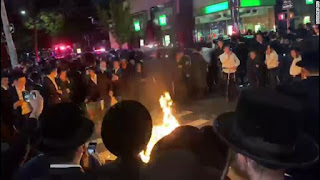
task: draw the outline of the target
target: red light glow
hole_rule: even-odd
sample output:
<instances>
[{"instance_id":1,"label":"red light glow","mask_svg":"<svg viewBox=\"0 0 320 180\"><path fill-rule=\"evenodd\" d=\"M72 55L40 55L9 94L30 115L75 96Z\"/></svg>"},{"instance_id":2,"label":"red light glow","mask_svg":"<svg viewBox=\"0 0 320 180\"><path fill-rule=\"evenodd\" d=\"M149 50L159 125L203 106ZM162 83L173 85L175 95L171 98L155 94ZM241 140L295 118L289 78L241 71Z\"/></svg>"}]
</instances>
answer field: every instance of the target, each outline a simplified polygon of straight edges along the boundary
<instances>
[{"instance_id":1,"label":"red light glow","mask_svg":"<svg viewBox=\"0 0 320 180\"><path fill-rule=\"evenodd\" d=\"M60 50L65 50L67 48L64 46L60 46Z\"/></svg>"}]
</instances>

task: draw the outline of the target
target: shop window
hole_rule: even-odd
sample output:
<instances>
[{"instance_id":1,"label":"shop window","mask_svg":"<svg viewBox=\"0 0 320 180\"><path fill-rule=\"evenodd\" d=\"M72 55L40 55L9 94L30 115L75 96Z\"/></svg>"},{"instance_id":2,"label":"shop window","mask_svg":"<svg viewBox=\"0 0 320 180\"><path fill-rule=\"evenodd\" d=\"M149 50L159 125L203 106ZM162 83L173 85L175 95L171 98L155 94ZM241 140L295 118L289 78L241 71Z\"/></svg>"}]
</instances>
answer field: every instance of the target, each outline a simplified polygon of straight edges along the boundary
<instances>
[{"instance_id":1,"label":"shop window","mask_svg":"<svg viewBox=\"0 0 320 180\"><path fill-rule=\"evenodd\" d=\"M305 16L303 22L305 24L312 22L310 20L310 16Z\"/></svg>"}]
</instances>

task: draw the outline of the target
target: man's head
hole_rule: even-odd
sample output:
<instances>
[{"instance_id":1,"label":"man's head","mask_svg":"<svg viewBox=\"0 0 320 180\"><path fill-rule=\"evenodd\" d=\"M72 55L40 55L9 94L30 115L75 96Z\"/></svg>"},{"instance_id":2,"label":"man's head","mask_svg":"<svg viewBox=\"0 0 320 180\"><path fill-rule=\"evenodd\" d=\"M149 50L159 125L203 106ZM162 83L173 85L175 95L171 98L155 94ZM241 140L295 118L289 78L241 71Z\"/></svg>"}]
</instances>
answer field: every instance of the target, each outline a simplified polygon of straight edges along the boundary
<instances>
[{"instance_id":1,"label":"man's head","mask_svg":"<svg viewBox=\"0 0 320 180\"><path fill-rule=\"evenodd\" d=\"M101 136L105 146L112 153L119 157L126 158L130 158L137 157L138 153L142 151L146 146L151 136L152 124L152 120L150 114L146 108L140 103L135 101L126 100L118 103L111 107L105 116L102 123L101 132Z\"/></svg>"},{"instance_id":2,"label":"man's head","mask_svg":"<svg viewBox=\"0 0 320 180\"><path fill-rule=\"evenodd\" d=\"M256 41L260 43L264 42L263 41L263 38L261 34L257 34L256 37Z\"/></svg>"},{"instance_id":3,"label":"man's head","mask_svg":"<svg viewBox=\"0 0 320 180\"><path fill-rule=\"evenodd\" d=\"M292 48L290 54L291 52L291 57L294 58L298 58L300 55L300 49L298 48Z\"/></svg>"},{"instance_id":4,"label":"man's head","mask_svg":"<svg viewBox=\"0 0 320 180\"><path fill-rule=\"evenodd\" d=\"M1 86L9 87L9 75L7 73L3 72L1 74Z\"/></svg>"},{"instance_id":5,"label":"man's head","mask_svg":"<svg viewBox=\"0 0 320 180\"><path fill-rule=\"evenodd\" d=\"M255 179L256 175L263 172L261 175L268 176L271 174L278 174L286 169L303 167L316 163L319 157L319 147L313 139L302 133L299 126L299 122L304 118L302 105L294 99L275 90L264 88L258 89L249 89L241 92L235 112L225 113L217 117L214 123L214 129L222 140L226 142L231 149L238 154L239 166L247 172L251 179Z\"/></svg>"},{"instance_id":6,"label":"man's head","mask_svg":"<svg viewBox=\"0 0 320 180\"><path fill-rule=\"evenodd\" d=\"M319 75L319 52L313 51L314 52L310 52L304 53L302 55L302 61L299 61L296 65L302 68L302 72L301 72L302 77L307 77L313 75Z\"/></svg>"},{"instance_id":7,"label":"man's head","mask_svg":"<svg viewBox=\"0 0 320 180\"><path fill-rule=\"evenodd\" d=\"M13 71L13 84L16 88L20 89L20 90L24 88L26 84L26 78L23 72L22 72L18 70L17 69L14 73Z\"/></svg>"},{"instance_id":8,"label":"man's head","mask_svg":"<svg viewBox=\"0 0 320 180\"><path fill-rule=\"evenodd\" d=\"M252 179L254 179L254 177L268 176L269 178L273 175L275 177L284 177L285 169L270 169L263 166L259 164L255 161L239 153L236 153L235 159L236 167L242 172Z\"/></svg>"},{"instance_id":9,"label":"man's head","mask_svg":"<svg viewBox=\"0 0 320 180\"><path fill-rule=\"evenodd\" d=\"M230 51L230 46L229 45L225 45L224 48L224 52L228 54L229 54L231 50Z\"/></svg>"},{"instance_id":10,"label":"man's head","mask_svg":"<svg viewBox=\"0 0 320 180\"><path fill-rule=\"evenodd\" d=\"M119 62L120 61L113 61L113 67L114 69L118 69L120 67Z\"/></svg>"},{"instance_id":11,"label":"man's head","mask_svg":"<svg viewBox=\"0 0 320 180\"><path fill-rule=\"evenodd\" d=\"M219 39L221 40L218 40L217 44L220 49L222 49L224 45L224 44L223 40Z\"/></svg>"},{"instance_id":12,"label":"man's head","mask_svg":"<svg viewBox=\"0 0 320 180\"><path fill-rule=\"evenodd\" d=\"M256 59L257 55L256 51L250 51L250 55L249 53L251 59L253 60Z\"/></svg>"},{"instance_id":13,"label":"man's head","mask_svg":"<svg viewBox=\"0 0 320 180\"><path fill-rule=\"evenodd\" d=\"M58 69L56 63L52 61L50 62L45 66L46 74L50 76L55 78L56 76L57 78L58 73Z\"/></svg>"},{"instance_id":14,"label":"man's head","mask_svg":"<svg viewBox=\"0 0 320 180\"><path fill-rule=\"evenodd\" d=\"M105 60L101 60L100 63L100 70L102 71L106 71L107 69L107 62Z\"/></svg>"},{"instance_id":15,"label":"man's head","mask_svg":"<svg viewBox=\"0 0 320 180\"><path fill-rule=\"evenodd\" d=\"M39 119L39 128L41 135L42 139L39 147L42 152L51 156L58 157L56 161L61 161L65 163L70 162L78 164L80 163L80 160L83 153L85 144L90 138L94 131L94 125L92 121L88 119L85 111L78 106L72 103L61 103L48 108L41 115Z\"/></svg>"}]
</instances>

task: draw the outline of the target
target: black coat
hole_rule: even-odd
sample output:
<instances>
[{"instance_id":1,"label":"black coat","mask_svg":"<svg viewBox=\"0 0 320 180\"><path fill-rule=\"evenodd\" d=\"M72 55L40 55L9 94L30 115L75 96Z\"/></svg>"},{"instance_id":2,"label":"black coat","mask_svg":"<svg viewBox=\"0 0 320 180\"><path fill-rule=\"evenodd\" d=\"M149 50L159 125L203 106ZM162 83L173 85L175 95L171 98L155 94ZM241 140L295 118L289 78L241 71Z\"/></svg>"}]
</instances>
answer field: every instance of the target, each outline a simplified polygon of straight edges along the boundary
<instances>
[{"instance_id":1,"label":"black coat","mask_svg":"<svg viewBox=\"0 0 320 180\"><path fill-rule=\"evenodd\" d=\"M50 166L50 162L49 158L45 155L40 155L32 159L19 169L15 176L14 180L28 180L39 179L43 180L54 179L64 180L71 179L84 179L85 175L80 168L74 167L76 168L61 168L51 169Z\"/></svg>"},{"instance_id":2,"label":"black coat","mask_svg":"<svg viewBox=\"0 0 320 180\"><path fill-rule=\"evenodd\" d=\"M192 53L191 58L191 73L190 75L191 81L194 87L199 88L205 88L207 85L206 81L207 69L207 64L203 57L200 53Z\"/></svg>"},{"instance_id":3,"label":"black coat","mask_svg":"<svg viewBox=\"0 0 320 180\"><path fill-rule=\"evenodd\" d=\"M72 93L71 88L72 87L71 82L70 80L66 81L63 81L59 79L57 79L57 84L62 92L61 98L61 102L71 102ZM70 91L68 94L67 89L71 90Z\"/></svg>"},{"instance_id":4,"label":"black coat","mask_svg":"<svg viewBox=\"0 0 320 180\"><path fill-rule=\"evenodd\" d=\"M257 76L262 74L263 70L263 62L257 58L254 60L253 61L250 57L247 62L247 75L250 76ZM258 64L258 68L257 66Z\"/></svg>"},{"instance_id":5,"label":"black coat","mask_svg":"<svg viewBox=\"0 0 320 180\"><path fill-rule=\"evenodd\" d=\"M250 49L253 50L255 50L257 53L260 59L261 58L264 62L265 58L265 53L267 49L267 44L263 42L262 44L256 41L254 41L251 45Z\"/></svg>"},{"instance_id":6,"label":"black coat","mask_svg":"<svg viewBox=\"0 0 320 180\"><path fill-rule=\"evenodd\" d=\"M44 106L45 108L52 105L57 104L61 102L61 96L57 91L54 84L53 83L48 77L44 77L43 80L43 93L42 93L44 97Z\"/></svg>"},{"instance_id":7,"label":"black coat","mask_svg":"<svg viewBox=\"0 0 320 180\"><path fill-rule=\"evenodd\" d=\"M113 90L112 88L114 96L121 96L122 94L123 87L122 86L123 80L122 82L123 69L119 68L121 69L117 69L119 70L115 73L115 70L112 70L112 74L117 75L119 78L119 80L112 82L113 86Z\"/></svg>"},{"instance_id":8,"label":"black coat","mask_svg":"<svg viewBox=\"0 0 320 180\"><path fill-rule=\"evenodd\" d=\"M305 116L300 123L301 130L310 135L315 139L319 145L319 76L315 77L308 77L308 79L295 83L291 85L287 85L279 86L278 90L285 94L293 97L299 101L302 105ZM318 171L319 167L319 161L310 167L302 169L295 169L289 170L289 174L293 177L292 179L296 180L305 179L319 179L319 175Z\"/></svg>"},{"instance_id":9,"label":"black coat","mask_svg":"<svg viewBox=\"0 0 320 180\"><path fill-rule=\"evenodd\" d=\"M111 80L107 78L108 77L102 74L97 74L97 84L95 84L88 76L87 83L87 87L88 89L86 97L89 101L94 102L98 101L102 99L110 99L109 92L111 89L112 91L112 84Z\"/></svg>"}]
</instances>

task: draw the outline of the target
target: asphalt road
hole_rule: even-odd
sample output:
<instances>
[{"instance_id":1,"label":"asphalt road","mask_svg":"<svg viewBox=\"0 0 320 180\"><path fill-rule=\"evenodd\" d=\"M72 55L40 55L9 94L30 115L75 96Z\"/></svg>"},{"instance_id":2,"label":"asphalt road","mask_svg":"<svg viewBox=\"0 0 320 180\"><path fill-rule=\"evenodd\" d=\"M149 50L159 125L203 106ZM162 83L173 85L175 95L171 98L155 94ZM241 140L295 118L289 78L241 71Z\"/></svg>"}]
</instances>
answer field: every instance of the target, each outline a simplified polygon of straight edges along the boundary
<instances>
[{"instance_id":1,"label":"asphalt road","mask_svg":"<svg viewBox=\"0 0 320 180\"><path fill-rule=\"evenodd\" d=\"M215 97L211 96L201 100L191 102L189 105L182 106L180 111L174 111L174 115L181 125L190 125L195 127L200 128L207 125L212 125L213 122L218 115L224 112L233 111L235 108L236 102L228 103L226 102L225 98L221 97ZM101 130L101 125L102 117L101 120L96 120L95 122L96 130L95 134L91 140L97 142L96 154L97 153L102 161L107 160L114 160L116 157L109 152L105 147L103 143L100 134ZM153 119L159 119L159 114L161 114L160 104L159 108L152 111L151 112ZM158 122L153 122L156 123Z\"/></svg>"}]
</instances>

